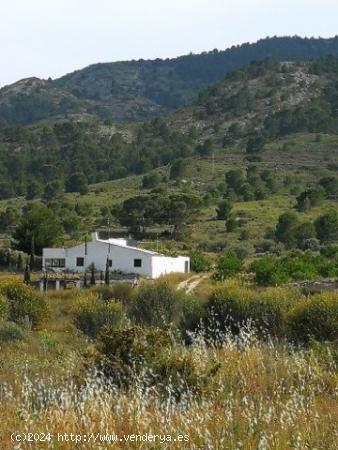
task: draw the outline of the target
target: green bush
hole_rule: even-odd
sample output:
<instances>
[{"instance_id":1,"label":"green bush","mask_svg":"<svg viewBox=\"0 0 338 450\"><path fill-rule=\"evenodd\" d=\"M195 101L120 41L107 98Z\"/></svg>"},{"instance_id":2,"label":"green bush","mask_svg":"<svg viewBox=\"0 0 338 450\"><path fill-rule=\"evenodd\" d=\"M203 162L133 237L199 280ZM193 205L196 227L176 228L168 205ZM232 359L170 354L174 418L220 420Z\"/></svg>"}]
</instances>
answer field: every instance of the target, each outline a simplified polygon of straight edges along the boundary
<instances>
[{"instance_id":1,"label":"green bush","mask_svg":"<svg viewBox=\"0 0 338 450\"><path fill-rule=\"evenodd\" d=\"M8 303L5 297L5 296L0 294L0 320L6 320L8 317L9 312L9 308Z\"/></svg>"},{"instance_id":2,"label":"green bush","mask_svg":"<svg viewBox=\"0 0 338 450\"><path fill-rule=\"evenodd\" d=\"M216 264L216 269L214 275L214 279L219 280L223 280L239 273L243 270L243 266L242 261L234 252L228 251L219 257Z\"/></svg>"},{"instance_id":3,"label":"green bush","mask_svg":"<svg viewBox=\"0 0 338 450\"><path fill-rule=\"evenodd\" d=\"M190 264L191 270L198 273L202 272L206 272L211 269L209 268L211 267L211 263L208 257L200 251L196 250L197 251L194 251L189 254L190 258Z\"/></svg>"},{"instance_id":4,"label":"green bush","mask_svg":"<svg viewBox=\"0 0 338 450\"><path fill-rule=\"evenodd\" d=\"M230 232L234 232L237 229L238 225L236 218L232 217L229 217L226 221L226 231L230 233Z\"/></svg>"},{"instance_id":5,"label":"green bush","mask_svg":"<svg viewBox=\"0 0 338 450\"><path fill-rule=\"evenodd\" d=\"M234 332L238 332L243 323L247 321L247 302L250 297L250 292L247 288L239 286L236 284L230 282L223 286L215 289L213 293L210 296L205 306L206 310L206 329L210 329L212 333L223 332L230 327ZM217 323L214 323L215 319Z\"/></svg>"},{"instance_id":6,"label":"green bush","mask_svg":"<svg viewBox=\"0 0 338 450\"><path fill-rule=\"evenodd\" d=\"M256 283L261 286L276 286L285 283L289 280L289 276L286 270L278 263L279 261L277 257L270 256L266 256L259 259L253 262L250 267L250 271L256 274L254 278Z\"/></svg>"},{"instance_id":7,"label":"green bush","mask_svg":"<svg viewBox=\"0 0 338 450\"><path fill-rule=\"evenodd\" d=\"M279 285L287 282L291 280L310 280L322 277L333 277L338 275L338 267L335 261L329 259L321 255L317 255L310 252L301 253L297 252L281 258L269 256L263 257L253 262L250 267L250 271L255 273L255 280L258 285L264 286Z\"/></svg>"},{"instance_id":8,"label":"green bush","mask_svg":"<svg viewBox=\"0 0 338 450\"><path fill-rule=\"evenodd\" d=\"M251 319L258 330L263 330L264 333L268 332L272 336L284 336L287 331L286 318L287 312L298 302L301 297L300 292L296 289L284 289L276 287L267 289L261 292L252 291L252 296L247 302L246 308L247 320Z\"/></svg>"},{"instance_id":9,"label":"green bush","mask_svg":"<svg viewBox=\"0 0 338 450\"><path fill-rule=\"evenodd\" d=\"M218 205L216 209L217 216L217 220L227 220L229 217L233 206L232 202L226 199L224 200L222 200Z\"/></svg>"},{"instance_id":10,"label":"green bush","mask_svg":"<svg viewBox=\"0 0 338 450\"><path fill-rule=\"evenodd\" d=\"M0 342L4 343L8 343L14 341L23 340L24 338L24 333L22 329L21 329L19 325L13 322L0 322Z\"/></svg>"},{"instance_id":11,"label":"green bush","mask_svg":"<svg viewBox=\"0 0 338 450\"><path fill-rule=\"evenodd\" d=\"M105 285L97 288L95 290L99 298L105 301L116 300L120 301L124 304L127 304L132 297L133 289L129 284L123 283L117 283L110 286Z\"/></svg>"},{"instance_id":12,"label":"green bush","mask_svg":"<svg viewBox=\"0 0 338 450\"><path fill-rule=\"evenodd\" d=\"M175 398L178 399L186 392L197 394L201 393L204 387L217 372L220 365L218 362L210 360L206 367L201 368L199 362L190 351L181 347L177 347L171 352L161 352L156 359L154 371L161 384L170 389Z\"/></svg>"},{"instance_id":13,"label":"green bush","mask_svg":"<svg viewBox=\"0 0 338 450\"><path fill-rule=\"evenodd\" d=\"M150 327L143 328L138 325L127 325L119 327L105 327L99 337L99 343L98 347L102 355L104 355L103 368L106 375L112 378L117 382L127 385L132 381L134 376L140 373L147 374L150 383L156 383L160 388L170 389L175 398L179 398L185 391L200 392L207 380L217 372L217 365L211 361L209 365L201 372L199 361L195 359L190 350L178 345L169 330Z\"/></svg>"},{"instance_id":14,"label":"green bush","mask_svg":"<svg viewBox=\"0 0 338 450\"><path fill-rule=\"evenodd\" d=\"M105 302L94 295L89 295L88 297L80 298L75 307L74 316L74 322L77 328L83 332L83 333L92 338L96 337L102 328L107 325L114 326L119 325L123 317L122 305L113 301Z\"/></svg>"},{"instance_id":15,"label":"green bush","mask_svg":"<svg viewBox=\"0 0 338 450\"><path fill-rule=\"evenodd\" d=\"M317 238L322 242L326 243L327 242L329 243L338 240L338 211L331 211L317 218L314 224L316 229L317 234Z\"/></svg>"},{"instance_id":16,"label":"green bush","mask_svg":"<svg viewBox=\"0 0 338 450\"><path fill-rule=\"evenodd\" d=\"M338 245L326 245L321 248L320 251L321 254L328 258L333 258L338 260Z\"/></svg>"},{"instance_id":17,"label":"green bush","mask_svg":"<svg viewBox=\"0 0 338 450\"><path fill-rule=\"evenodd\" d=\"M251 322L259 333L268 333L273 336L284 336L287 330L287 324L286 317L288 312L293 306L299 302L301 295L298 289L294 289L270 288L261 292L231 283L227 284L216 289L210 296L206 305L206 317L216 321L218 329L221 331L231 328L233 332L238 332L244 324ZM208 318L205 325L208 329ZM214 326L211 322L210 330Z\"/></svg>"},{"instance_id":18,"label":"green bush","mask_svg":"<svg viewBox=\"0 0 338 450\"><path fill-rule=\"evenodd\" d=\"M178 318L181 310L183 297L182 293L171 287L166 283L161 282L151 285L145 285L140 287L137 292L128 309L128 315L134 322L142 325L158 327L165 327Z\"/></svg>"},{"instance_id":19,"label":"green bush","mask_svg":"<svg viewBox=\"0 0 338 450\"><path fill-rule=\"evenodd\" d=\"M292 337L296 340L307 344L312 338L318 341L338 341L338 295L335 293L322 293L301 301L292 309L288 315L288 324Z\"/></svg>"},{"instance_id":20,"label":"green bush","mask_svg":"<svg viewBox=\"0 0 338 450\"><path fill-rule=\"evenodd\" d=\"M105 373L116 380L124 383L129 381L130 375L154 366L154 361L160 352L172 347L174 342L172 337L168 330L151 327L144 328L138 325L122 325L118 327L108 326L103 328L98 338L98 347L104 358L103 364Z\"/></svg>"},{"instance_id":21,"label":"green bush","mask_svg":"<svg viewBox=\"0 0 338 450\"><path fill-rule=\"evenodd\" d=\"M0 284L0 292L7 298L8 306L8 317L10 321L21 323L28 319L34 329L47 317L48 310L47 309L47 304L44 298L38 293L31 288L17 281L11 281Z\"/></svg>"},{"instance_id":22,"label":"green bush","mask_svg":"<svg viewBox=\"0 0 338 450\"><path fill-rule=\"evenodd\" d=\"M205 315L206 313L204 304L201 300L190 297L188 297L183 301L182 308L182 312L179 323L179 328L185 341L190 343L189 332L195 332L198 328L201 323L205 320Z\"/></svg>"}]
</instances>

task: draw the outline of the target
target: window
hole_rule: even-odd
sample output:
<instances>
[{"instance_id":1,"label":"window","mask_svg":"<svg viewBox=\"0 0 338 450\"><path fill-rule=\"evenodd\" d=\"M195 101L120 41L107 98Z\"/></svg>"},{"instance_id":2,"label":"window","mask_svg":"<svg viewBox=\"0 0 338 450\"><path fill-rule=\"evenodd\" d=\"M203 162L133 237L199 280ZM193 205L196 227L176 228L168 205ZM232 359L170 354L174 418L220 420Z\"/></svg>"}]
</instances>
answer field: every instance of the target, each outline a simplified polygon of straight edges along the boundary
<instances>
[{"instance_id":1,"label":"window","mask_svg":"<svg viewBox=\"0 0 338 450\"><path fill-rule=\"evenodd\" d=\"M109 267L112 267L112 259L109 259L108 262Z\"/></svg>"},{"instance_id":2,"label":"window","mask_svg":"<svg viewBox=\"0 0 338 450\"><path fill-rule=\"evenodd\" d=\"M64 268L65 266L65 259L46 259L45 261L45 265L46 267L57 268Z\"/></svg>"},{"instance_id":3,"label":"window","mask_svg":"<svg viewBox=\"0 0 338 450\"><path fill-rule=\"evenodd\" d=\"M142 260L140 259L134 259L134 267L142 267Z\"/></svg>"},{"instance_id":4,"label":"window","mask_svg":"<svg viewBox=\"0 0 338 450\"><path fill-rule=\"evenodd\" d=\"M76 265L79 267L83 267L84 265L84 258L82 257L77 257L76 261Z\"/></svg>"}]
</instances>

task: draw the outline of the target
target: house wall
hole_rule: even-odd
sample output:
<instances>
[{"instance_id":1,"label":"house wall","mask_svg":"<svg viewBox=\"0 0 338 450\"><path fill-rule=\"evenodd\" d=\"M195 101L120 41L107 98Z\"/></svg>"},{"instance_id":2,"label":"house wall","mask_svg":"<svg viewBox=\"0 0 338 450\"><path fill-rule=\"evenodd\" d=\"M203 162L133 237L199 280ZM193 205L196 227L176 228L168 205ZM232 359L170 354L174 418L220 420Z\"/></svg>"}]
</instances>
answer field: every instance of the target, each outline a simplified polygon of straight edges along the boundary
<instances>
[{"instance_id":1,"label":"house wall","mask_svg":"<svg viewBox=\"0 0 338 450\"><path fill-rule=\"evenodd\" d=\"M167 257L160 255L154 255L152 261L152 277L155 278L159 277L159 276L171 273L181 273L190 272L190 257Z\"/></svg>"},{"instance_id":2,"label":"house wall","mask_svg":"<svg viewBox=\"0 0 338 450\"><path fill-rule=\"evenodd\" d=\"M162 275L175 272L185 272L187 268L190 271L190 259L187 257L179 257L175 258L158 255L157 253L123 245L109 244L107 242L96 239L87 243L87 255L85 255L85 243L69 249L52 249L48 248L43 250L43 267L47 258L66 258L66 269L76 272L84 272L93 262L96 269L100 271L105 271L107 257L112 260L112 264L109 269L119 271L126 273L132 273L147 276L152 278L156 278ZM84 258L84 266L77 267L77 257ZM134 259L141 259L142 263L142 267L134 267Z\"/></svg>"},{"instance_id":3,"label":"house wall","mask_svg":"<svg viewBox=\"0 0 338 450\"><path fill-rule=\"evenodd\" d=\"M152 254L145 253L140 250L122 246L118 246L113 244L110 245L106 243L98 241L87 243L87 255L85 258L85 267L87 267L93 263L98 270L105 271L107 257L112 260L112 265L109 270L118 270L127 273L134 273L148 276L152 276L151 263ZM72 270L79 271L77 270L83 271L83 268L78 268L76 265L76 259L78 256L84 256L84 247L81 255L78 250L69 252L69 256L67 258L67 266ZM142 267L134 267L134 259L142 259Z\"/></svg>"},{"instance_id":4,"label":"house wall","mask_svg":"<svg viewBox=\"0 0 338 450\"><path fill-rule=\"evenodd\" d=\"M84 272L93 263L98 271L105 271L107 256L112 260L112 265L109 270L116 270L128 273L133 273L152 277L152 260L153 254L145 252L139 249L116 245L98 241L94 241L87 244L87 255L85 255L85 246L84 244L68 249L44 249L43 254L43 265L45 268L45 260L51 258L66 258L66 268L72 271L79 272ZM84 258L84 266L77 267L77 260L78 256ZM141 259L142 263L142 267L134 267L134 259Z\"/></svg>"}]
</instances>

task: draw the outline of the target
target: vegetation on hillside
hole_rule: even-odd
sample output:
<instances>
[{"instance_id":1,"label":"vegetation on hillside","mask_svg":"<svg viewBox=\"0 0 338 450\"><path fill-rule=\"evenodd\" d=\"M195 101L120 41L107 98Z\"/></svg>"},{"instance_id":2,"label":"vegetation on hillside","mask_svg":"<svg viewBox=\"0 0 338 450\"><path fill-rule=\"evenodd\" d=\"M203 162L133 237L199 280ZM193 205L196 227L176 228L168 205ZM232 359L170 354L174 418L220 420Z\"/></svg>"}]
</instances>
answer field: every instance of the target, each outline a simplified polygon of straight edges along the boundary
<instances>
[{"instance_id":1,"label":"vegetation on hillside","mask_svg":"<svg viewBox=\"0 0 338 450\"><path fill-rule=\"evenodd\" d=\"M254 60L259 61L272 57L277 61L305 61L314 60L327 55L338 55L338 37L327 39L306 39L296 37L276 37L263 39L253 44L248 43L238 46L234 46L224 51L215 50L196 55L192 54L172 59L147 61L143 60L98 64L93 65L67 75L59 79L45 81L34 78L23 80L0 90L0 125L21 125L30 124L40 120L60 119L71 115L75 120L89 117L125 122L146 120L187 104L205 88L223 79L226 74L246 65Z\"/></svg>"}]
</instances>

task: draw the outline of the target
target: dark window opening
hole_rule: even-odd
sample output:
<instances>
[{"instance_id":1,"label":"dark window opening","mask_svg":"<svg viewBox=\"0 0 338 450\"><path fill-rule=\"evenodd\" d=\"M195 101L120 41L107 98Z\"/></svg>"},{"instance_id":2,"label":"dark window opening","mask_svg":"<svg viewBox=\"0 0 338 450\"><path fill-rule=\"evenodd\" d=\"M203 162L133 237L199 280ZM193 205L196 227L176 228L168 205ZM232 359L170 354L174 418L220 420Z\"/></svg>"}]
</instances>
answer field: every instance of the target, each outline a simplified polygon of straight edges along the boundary
<instances>
[{"instance_id":1,"label":"dark window opening","mask_svg":"<svg viewBox=\"0 0 338 450\"><path fill-rule=\"evenodd\" d=\"M84 258L82 257L77 257L76 261L76 265L79 267L83 267L84 265Z\"/></svg>"},{"instance_id":2,"label":"dark window opening","mask_svg":"<svg viewBox=\"0 0 338 450\"><path fill-rule=\"evenodd\" d=\"M109 267L112 267L112 259L109 259L108 262Z\"/></svg>"},{"instance_id":3,"label":"dark window opening","mask_svg":"<svg viewBox=\"0 0 338 450\"><path fill-rule=\"evenodd\" d=\"M142 260L140 259L134 259L134 267L142 267Z\"/></svg>"},{"instance_id":4,"label":"dark window opening","mask_svg":"<svg viewBox=\"0 0 338 450\"><path fill-rule=\"evenodd\" d=\"M59 268L64 268L65 266L65 259L46 259L45 261L45 265L46 267Z\"/></svg>"}]
</instances>

